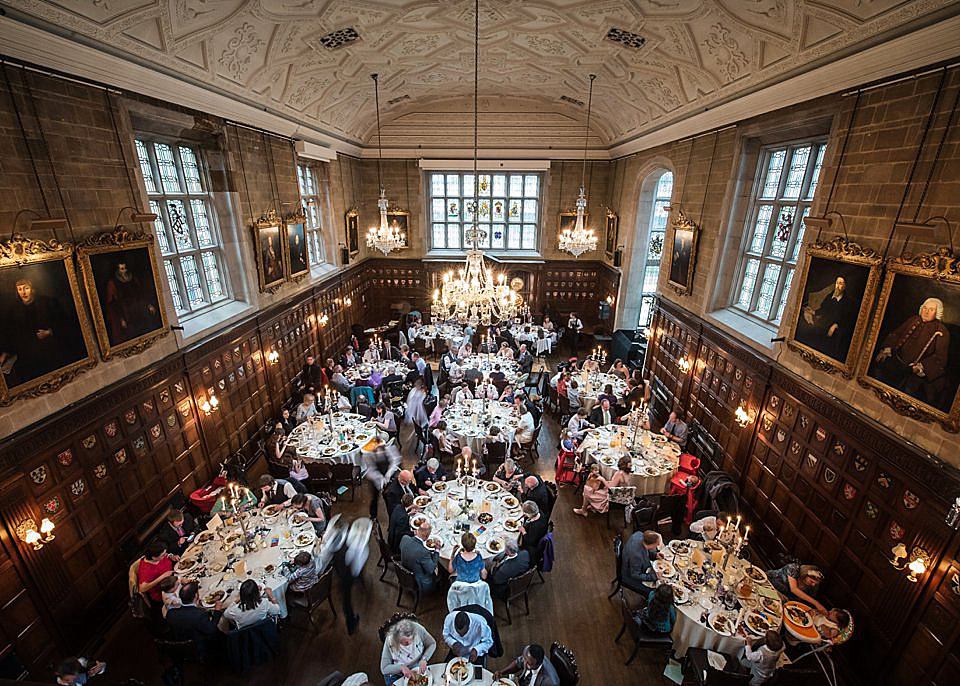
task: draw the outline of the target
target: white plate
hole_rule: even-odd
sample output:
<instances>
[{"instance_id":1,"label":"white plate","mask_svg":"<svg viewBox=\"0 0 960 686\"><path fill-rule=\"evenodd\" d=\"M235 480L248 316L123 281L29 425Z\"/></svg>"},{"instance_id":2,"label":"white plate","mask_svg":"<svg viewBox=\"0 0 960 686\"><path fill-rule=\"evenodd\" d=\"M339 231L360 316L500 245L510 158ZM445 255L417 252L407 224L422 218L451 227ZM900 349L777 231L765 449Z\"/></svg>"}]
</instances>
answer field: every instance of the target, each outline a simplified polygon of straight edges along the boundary
<instances>
[{"instance_id":1,"label":"white plate","mask_svg":"<svg viewBox=\"0 0 960 686\"><path fill-rule=\"evenodd\" d=\"M708 626L722 636L733 636L735 632L735 626L729 616L719 611L714 611L708 617ZM725 620L726 630L718 628L714 623L722 616Z\"/></svg>"},{"instance_id":2,"label":"white plate","mask_svg":"<svg viewBox=\"0 0 960 686\"><path fill-rule=\"evenodd\" d=\"M456 658L446 665L445 673L449 679L450 686L465 686L473 681L474 666L467 660L463 658ZM462 677L455 677L452 672L453 669L459 662L466 666L466 674Z\"/></svg>"}]
</instances>

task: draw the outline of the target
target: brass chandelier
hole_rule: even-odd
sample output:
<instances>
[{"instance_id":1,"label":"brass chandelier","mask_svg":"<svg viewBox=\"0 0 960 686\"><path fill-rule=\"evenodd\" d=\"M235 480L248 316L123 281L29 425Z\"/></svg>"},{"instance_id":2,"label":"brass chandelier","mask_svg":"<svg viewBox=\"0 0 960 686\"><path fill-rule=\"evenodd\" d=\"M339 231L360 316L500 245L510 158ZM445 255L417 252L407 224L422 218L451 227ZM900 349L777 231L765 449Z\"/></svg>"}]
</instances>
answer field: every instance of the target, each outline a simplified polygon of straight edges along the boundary
<instances>
[{"instance_id":1,"label":"brass chandelier","mask_svg":"<svg viewBox=\"0 0 960 686\"><path fill-rule=\"evenodd\" d=\"M559 249L568 252L577 257L584 253L596 250L598 242L598 238L593 229L585 228L585 217L587 205L587 199L585 195L585 179L587 148L589 139L593 83L596 78L596 74L589 74L590 86L581 179L578 197L576 201L576 219L574 229L563 229L559 236Z\"/></svg>"},{"instance_id":2,"label":"brass chandelier","mask_svg":"<svg viewBox=\"0 0 960 686\"><path fill-rule=\"evenodd\" d=\"M389 205L385 192L382 177L382 150L379 102L378 74L371 75L375 85L375 98L377 118L378 153L378 178L380 194L377 205L379 210L379 226L370 227L367 233L366 242L368 247L377 249L386 255L395 250L406 248L406 234L398 228L389 227L387 214Z\"/></svg>"}]
</instances>

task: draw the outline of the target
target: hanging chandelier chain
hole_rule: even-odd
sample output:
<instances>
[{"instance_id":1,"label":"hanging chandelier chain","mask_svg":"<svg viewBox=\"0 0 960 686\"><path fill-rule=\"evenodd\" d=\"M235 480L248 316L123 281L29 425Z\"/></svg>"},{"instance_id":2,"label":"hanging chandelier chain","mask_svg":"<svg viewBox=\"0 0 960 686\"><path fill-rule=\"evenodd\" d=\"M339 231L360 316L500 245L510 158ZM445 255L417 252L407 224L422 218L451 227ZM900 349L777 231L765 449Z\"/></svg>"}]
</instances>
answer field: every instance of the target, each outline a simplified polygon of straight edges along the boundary
<instances>
[{"instance_id":1,"label":"hanging chandelier chain","mask_svg":"<svg viewBox=\"0 0 960 686\"><path fill-rule=\"evenodd\" d=\"M585 187L586 166L590 129L592 105L592 95L594 79L598 78L596 74L589 74L590 84L589 88L588 107L584 145L581 180L581 188Z\"/></svg>"},{"instance_id":2,"label":"hanging chandelier chain","mask_svg":"<svg viewBox=\"0 0 960 686\"><path fill-rule=\"evenodd\" d=\"M381 190L384 188L382 178L382 150L381 127L379 104L379 74L375 73L371 75L375 85L375 101L377 128L378 150L378 162L377 166L378 176L378 183Z\"/></svg>"},{"instance_id":3,"label":"hanging chandelier chain","mask_svg":"<svg viewBox=\"0 0 960 686\"><path fill-rule=\"evenodd\" d=\"M474 230L470 233L473 249L478 249L478 229L477 224L479 208L479 187L478 164L478 124L479 72L479 0L475 0L475 36L474 55L475 59L474 90L474 133L473 156L473 167L474 175L473 181L474 191L473 218Z\"/></svg>"}]
</instances>

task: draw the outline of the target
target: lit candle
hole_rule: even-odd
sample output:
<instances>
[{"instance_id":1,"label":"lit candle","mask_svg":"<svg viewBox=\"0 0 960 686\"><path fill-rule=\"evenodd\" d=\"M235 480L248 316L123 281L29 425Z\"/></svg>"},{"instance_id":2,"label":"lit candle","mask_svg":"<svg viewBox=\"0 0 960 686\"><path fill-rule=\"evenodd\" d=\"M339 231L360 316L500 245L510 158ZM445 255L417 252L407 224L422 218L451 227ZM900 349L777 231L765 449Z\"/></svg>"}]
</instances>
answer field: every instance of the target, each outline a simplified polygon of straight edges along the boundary
<instances>
[{"instance_id":1,"label":"lit candle","mask_svg":"<svg viewBox=\"0 0 960 686\"><path fill-rule=\"evenodd\" d=\"M745 528L745 534L743 538L744 545L747 541L749 534L750 530L750 526L748 524Z\"/></svg>"},{"instance_id":2,"label":"lit candle","mask_svg":"<svg viewBox=\"0 0 960 686\"><path fill-rule=\"evenodd\" d=\"M738 516L736 521L735 530L737 532L739 532L739 527L741 520L741 516Z\"/></svg>"}]
</instances>

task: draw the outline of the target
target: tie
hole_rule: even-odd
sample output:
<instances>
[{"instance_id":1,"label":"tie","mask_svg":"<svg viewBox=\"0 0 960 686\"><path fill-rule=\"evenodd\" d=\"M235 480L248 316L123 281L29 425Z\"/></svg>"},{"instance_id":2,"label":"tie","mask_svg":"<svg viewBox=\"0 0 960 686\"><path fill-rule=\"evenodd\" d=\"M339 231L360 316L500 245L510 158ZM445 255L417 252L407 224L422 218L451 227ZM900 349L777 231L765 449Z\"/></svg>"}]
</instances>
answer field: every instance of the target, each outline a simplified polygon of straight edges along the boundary
<instances>
[{"instance_id":1,"label":"tie","mask_svg":"<svg viewBox=\"0 0 960 686\"><path fill-rule=\"evenodd\" d=\"M603 424L605 425L609 424L609 413L606 411L604 411L603 416Z\"/></svg>"}]
</instances>

